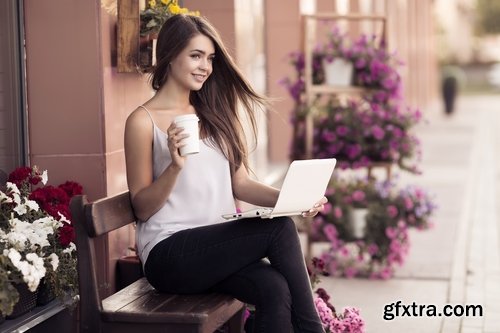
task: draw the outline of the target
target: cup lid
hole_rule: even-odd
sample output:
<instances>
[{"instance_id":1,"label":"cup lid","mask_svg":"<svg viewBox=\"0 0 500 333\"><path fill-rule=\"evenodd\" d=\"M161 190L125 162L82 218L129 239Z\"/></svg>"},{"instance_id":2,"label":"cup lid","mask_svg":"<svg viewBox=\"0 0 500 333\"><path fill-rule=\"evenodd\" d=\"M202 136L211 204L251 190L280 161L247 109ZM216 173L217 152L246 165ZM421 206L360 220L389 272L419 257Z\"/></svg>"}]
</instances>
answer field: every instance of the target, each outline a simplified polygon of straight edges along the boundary
<instances>
[{"instance_id":1,"label":"cup lid","mask_svg":"<svg viewBox=\"0 0 500 333\"><path fill-rule=\"evenodd\" d=\"M174 122L178 122L188 120L194 120L198 121L199 119L196 114L188 114L184 115L181 115L174 118Z\"/></svg>"}]
</instances>

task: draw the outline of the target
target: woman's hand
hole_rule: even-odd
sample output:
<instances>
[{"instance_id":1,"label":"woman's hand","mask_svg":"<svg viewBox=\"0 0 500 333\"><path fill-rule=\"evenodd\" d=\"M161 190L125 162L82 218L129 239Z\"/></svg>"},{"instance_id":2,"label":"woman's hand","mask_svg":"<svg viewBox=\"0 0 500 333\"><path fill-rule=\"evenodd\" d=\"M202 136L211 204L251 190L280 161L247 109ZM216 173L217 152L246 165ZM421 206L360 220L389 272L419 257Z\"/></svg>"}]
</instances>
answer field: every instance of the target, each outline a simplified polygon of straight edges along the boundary
<instances>
[{"instance_id":1,"label":"woman's hand","mask_svg":"<svg viewBox=\"0 0 500 333\"><path fill-rule=\"evenodd\" d=\"M302 216L305 217L314 217L319 212L323 211L324 207L324 206L328 201L329 200L325 197L324 197L319 201L309 210L302 213Z\"/></svg>"},{"instance_id":2,"label":"woman's hand","mask_svg":"<svg viewBox=\"0 0 500 333\"><path fill-rule=\"evenodd\" d=\"M180 156L179 148L185 145L182 141L190 135L188 134L183 134L183 128L176 125L173 121L167 130L168 140L167 138L168 146L172 159L172 165L180 169L184 166L184 164L186 157Z\"/></svg>"}]
</instances>

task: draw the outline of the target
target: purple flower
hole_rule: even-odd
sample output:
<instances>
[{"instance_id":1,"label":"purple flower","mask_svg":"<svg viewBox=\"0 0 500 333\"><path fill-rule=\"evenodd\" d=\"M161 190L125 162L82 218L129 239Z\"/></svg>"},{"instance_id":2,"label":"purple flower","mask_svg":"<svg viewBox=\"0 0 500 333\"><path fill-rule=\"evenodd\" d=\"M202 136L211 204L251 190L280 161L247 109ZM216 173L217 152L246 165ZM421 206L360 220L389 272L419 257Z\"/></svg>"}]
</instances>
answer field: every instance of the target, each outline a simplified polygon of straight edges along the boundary
<instances>
[{"instance_id":1,"label":"purple flower","mask_svg":"<svg viewBox=\"0 0 500 333\"><path fill-rule=\"evenodd\" d=\"M358 156L361 153L362 149L360 145L359 144L356 144L352 145L348 145L346 149L346 153L347 153L349 159L352 160Z\"/></svg>"},{"instance_id":2,"label":"purple flower","mask_svg":"<svg viewBox=\"0 0 500 333\"><path fill-rule=\"evenodd\" d=\"M385 233L386 235L389 239L393 239L397 237L398 233L397 229L392 227L388 227L385 229Z\"/></svg>"},{"instance_id":3,"label":"purple flower","mask_svg":"<svg viewBox=\"0 0 500 333\"><path fill-rule=\"evenodd\" d=\"M336 137L336 135L332 132L328 130L327 130L323 132L322 131L321 138L327 142L331 142L335 141Z\"/></svg>"},{"instance_id":4,"label":"purple flower","mask_svg":"<svg viewBox=\"0 0 500 333\"><path fill-rule=\"evenodd\" d=\"M378 125L374 125L371 130L372 135L378 140L382 140L384 137L385 133L383 129L379 126Z\"/></svg>"},{"instance_id":5,"label":"purple flower","mask_svg":"<svg viewBox=\"0 0 500 333\"><path fill-rule=\"evenodd\" d=\"M345 126L339 126L336 130L337 135L342 136L344 136L348 134L349 132L349 128Z\"/></svg>"},{"instance_id":6,"label":"purple flower","mask_svg":"<svg viewBox=\"0 0 500 333\"><path fill-rule=\"evenodd\" d=\"M395 218L397 216L398 212L398 211L397 207L393 205L388 205L386 209L387 209L387 214L388 214L390 218Z\"/></svg>"},{"instance_id":7,"label":"purple flower","mask_svg":"<svg viewBox=\"0 0 500 333\"><path fill-rule=\"evenodd\" d=\"M343 215L342 209L340 207L336 206L335 205L333 212L333 214L336 219L340 219Z\"/></svg>"},{"instance_id":8,"label":"purple flower","mask_svg":"<svg viewBox=\"0 0 500 333\"><path fill-rule=\"evenodd\" d=\"M353 201L357 201L359 202L365 200L366 196L366 195L363 191L359 190L357 190L353 192L352 197Z\"/></svg>"}]
</instances>

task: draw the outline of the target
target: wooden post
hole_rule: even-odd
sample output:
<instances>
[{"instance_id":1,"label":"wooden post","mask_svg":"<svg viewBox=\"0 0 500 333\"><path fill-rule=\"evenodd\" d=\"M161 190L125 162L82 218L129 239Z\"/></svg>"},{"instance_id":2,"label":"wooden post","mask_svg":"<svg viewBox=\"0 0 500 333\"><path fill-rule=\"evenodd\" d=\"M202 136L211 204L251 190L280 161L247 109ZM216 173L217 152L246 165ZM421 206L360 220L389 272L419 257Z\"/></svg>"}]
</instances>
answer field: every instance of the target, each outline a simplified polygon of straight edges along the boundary
<instances>
[{"instance_id":1,"label":"wooden post","mask_svg":"<svg viewBox=\"0 0 500 333\"><path fill-rule=\"evenodd\" d=\"M120 0L117 2L118 10L117 33L117 70L119 73L128 72L136 72L139 61L139 39L140 27L139 4L139 0Z\"/></svg>"}]
</instances>

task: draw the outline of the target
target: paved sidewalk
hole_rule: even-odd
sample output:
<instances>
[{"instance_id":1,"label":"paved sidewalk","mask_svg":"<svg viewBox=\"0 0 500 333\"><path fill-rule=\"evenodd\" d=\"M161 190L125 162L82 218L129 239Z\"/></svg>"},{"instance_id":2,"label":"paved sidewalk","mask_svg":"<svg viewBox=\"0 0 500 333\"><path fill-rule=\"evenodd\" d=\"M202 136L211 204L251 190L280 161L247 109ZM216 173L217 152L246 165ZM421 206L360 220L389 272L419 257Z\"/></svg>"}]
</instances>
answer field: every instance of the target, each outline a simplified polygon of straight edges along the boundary
<instances>
[{"instance_id":1,"label":"paved sidewalk","mask_svg":"<svg viewBox=\"0 0 500 333\"><path fill-rule=\"evenodd\" d=\"M500 144L500 96L476 96L459 98L456 112L450 117L445 116L438 106L425 112L430 123L419 127L417 133L422 142L423 158L421 166L424 175L416 176L398 171L400 182L418 185L433 193L439 206L434 218L435 228L424 231L412 230L410 234L411 247L406 263L398 269L394 278L387 281L376 281L360 279L322 278L322 285L331 295L334 303L339 310L345 306L359 307L366 321L368 333L390 332L459 333L500 333L500 266L499 219L500 203L497 193L500 183L500 167L497 163ZM484 316L464 317L427 316L403 316L388 320L383 320L384 306L398 301L404 304L435 305L439 313L444 305L481 305ZM313 252L320 251L321 244L315 244Z\"/></svg>"}]
</instances>

